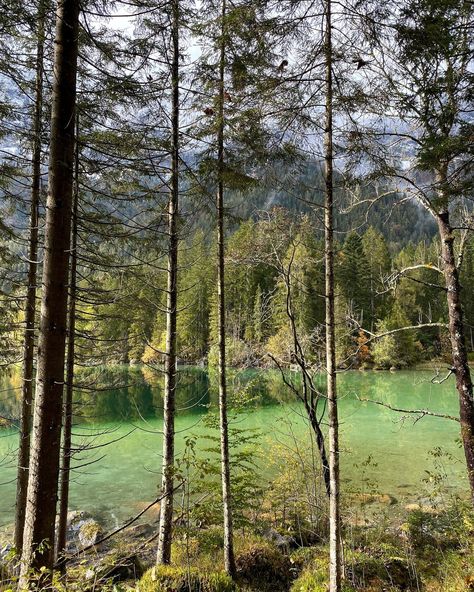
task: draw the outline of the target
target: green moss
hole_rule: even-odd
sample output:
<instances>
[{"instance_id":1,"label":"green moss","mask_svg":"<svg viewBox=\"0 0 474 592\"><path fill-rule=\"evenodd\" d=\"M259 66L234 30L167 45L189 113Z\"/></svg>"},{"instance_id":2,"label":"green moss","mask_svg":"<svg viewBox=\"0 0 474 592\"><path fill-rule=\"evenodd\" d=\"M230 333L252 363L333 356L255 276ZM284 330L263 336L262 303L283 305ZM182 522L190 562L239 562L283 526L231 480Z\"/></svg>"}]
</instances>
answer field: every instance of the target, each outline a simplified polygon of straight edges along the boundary
<instances>
[{"instance_id":1,"label":"green moss","mask_svg":"<svg viewBox=\"0 0 474 592\"><path fill-rule=\"evenodd\" d=\"M290 592L327 592L329 580L329 564L327 555L320 549L321 556L313 557L310 563L303 571L291 587ZM354 592L355 590L349 583L345 582L343 585L342 592Z\"/></svg>"},{"instance_id":2,"label":"green moss","mask_svg":"<svg viewBox=\"0 0 474 592\"><path fill-rule=\"evenodd\" d=\"M394 589L409 590L419 590L419 582L413 566L403 557L386 555L381 553L377 554L353 551L349 553L346 562L346 577L357 589L369 586L379 585L381 586L391 585Z\"/></svg>"},{"instance_id":3,"label":"green moss","mask_svg":"<svg viewBox=\"0 0 474 592\"><path fill-rule=\"evenodd\" d=\"M365 590L369 591L382 590L418 590L418 583L413 570L407 560L392 553L397 550L388 544L386 547L380 547L370 552L355 551L347 550L345 556L346 563L345 570L346 579L343 590L349 592L356 590ZM329 552L327 547L302 549L292 554L292 562L299 567L301 571L300 575L291 588L291 592L326 592L328 588L329 572Z\"/></svg>"},{"instance_id":4,"label":"green moss","mask_svg":"<svg viewBox=\"0 0 474 592\"><path fill-rule=\"evenodd\" d=\"M137 592L236 592L236 587L233 581L223 572L216 572L204 573L195 568L191 568L187 569L174 566L157 566L146 572L137 585Z\"/></svg>"}]
</instances>

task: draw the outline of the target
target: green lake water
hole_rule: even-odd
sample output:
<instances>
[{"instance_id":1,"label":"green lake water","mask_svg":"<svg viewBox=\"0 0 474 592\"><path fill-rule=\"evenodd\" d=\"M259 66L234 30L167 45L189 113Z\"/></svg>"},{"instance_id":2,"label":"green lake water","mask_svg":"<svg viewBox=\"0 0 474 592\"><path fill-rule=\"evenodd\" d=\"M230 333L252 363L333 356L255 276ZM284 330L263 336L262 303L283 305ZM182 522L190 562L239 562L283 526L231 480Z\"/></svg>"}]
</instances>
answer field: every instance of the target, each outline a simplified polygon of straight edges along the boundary
<instances>
[{"instance_id":1,"label":"green lake water","mask_svg":"<svg viewBox=\"0 0 474 592\"><path fill-rule=\"evenodd\" d=\"M445 493L468 493L462 449L459 444L459 423L427 416L415 422L415 416L403 416L382 406L361 402L358 398L376 399L392 406L412 409L421 408L440 413L456 415L458 411L457 395L452 378L441 384L433 384L434 371L365 372L351 371L339 375L341 438L341 467L344 492L358 492L371 489L392 495L402 504L422 499L434 488L429 476L442 476L441 490ZM75 446L96 446L94 450L78 452L74 460L70 504L71 508L100 512L112 522L121 522L157 496L160 474L163 382L159 374L146 369L115 368L90 371L81 375L79 380L86 388L76 393L74 439ZM302 407L288 390L278 372L270 370L230 371L229 384L239 410L233 417L233 424L241 428L255 428L259 436L259 469L263 483L274 477L276 445L287 445L305 450L311 448L311 438ZM182 455L185 440L191 435L197 435L196 454L204 456L209 443L203 436L215 433L202 419L216 407L215 377L202 368L182 368L179 375L178 412L176 423L176 456ZM15 489L15 457L18 438L15 428L1 428L0 433L0 527L12 523ZM0 416L17 417L19 407L20 381L18 373L0 379ZM298 381L297 375L291 375L291 379Z\"/></svg>"}]
</instances>

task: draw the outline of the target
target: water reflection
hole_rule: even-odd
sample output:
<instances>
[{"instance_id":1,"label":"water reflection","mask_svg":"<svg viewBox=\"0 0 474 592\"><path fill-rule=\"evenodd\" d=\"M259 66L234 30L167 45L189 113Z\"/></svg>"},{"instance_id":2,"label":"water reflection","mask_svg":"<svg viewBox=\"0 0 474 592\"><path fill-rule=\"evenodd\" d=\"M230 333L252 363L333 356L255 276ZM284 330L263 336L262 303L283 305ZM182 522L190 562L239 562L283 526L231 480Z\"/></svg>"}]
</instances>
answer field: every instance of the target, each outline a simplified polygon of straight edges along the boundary
<instances>
[{"instance_id":1,"label":"water reflection","mask_svg":"<svg viewBox=\"0 0 474 592\"><path fill-rule=\"evenodd\" d=\"M93 423L161 419L163 411L164 376L161 369L142 366L118 366L89 368L78 370L75 376L74 411L76 423ZM392 406L401 405L412 408L427 408L444 413L456 410L456 395L452 383L434 384L430 381L431 375L426 372L399 372L395 374L370 372L350 372L339 376L341 403L347 413L363 413L371 403L361 403L360 399L381 400ZM231 406L237 409L244 408L249 409L295 401L294 395L285 384L279 370L244 370L228 369L229 397ZM176 398L177 415L202 414L217 403L218 393L217 370L197 367L179 367ZM4 427L10 419L14 426L18 420L20 409L21 385L21 372L19 367L3 373L0 377L0 414ZM302 385L300 374L289 372L286 378L298 388ZM377 416L393 416L393 412L386 408L378 408ZM324 378L322 374L316 381L323 391ZM370 409L370 416L376 410Z\"/></svg>"},{"instance_id":2,"label":"water reflection","mask_svg":"<svg viewBox=\"0 0 474 592\"><path fill-rule=\"evenodd\" d=\"M449 487L467 491L463 453L458 444L460 426L455 422L429 416L418 422L415 416L402 416L385 407L359 400L364 399L377 400L398 408L425 409L455 415L458 405L454 381L450 379L441 385L431 383L433 373L411 371L393 372L351 372L339 374L342 468L345 490L359 491L371 483L377 483L377 491L411 499L424 490L427 471L437 470L435 460L429 451L442 446L456 461L449 461ZM160 478L162 443L162 420L164 377L158 368L124 366L80 369L76 372L74 445L81 453L76 455L71 501L72 507L97 510L97 499L107 500L109 511L124 518L133 514L137 500L152 500ZM228 369L229 398L234 410L230 418L239 429L256 430L261 436L262 476L270 478L273 465L269 460L281 447L291 449L298 440L304 450L308 445L310 433L303 410L277 370L241 370ZM196 455L208 458L209 436L216 437L215 429L200 419L210 410L217 410L218 378L215 369L179 367L177 396L176 445L177 457L184 452L186 439L190 435L197 438ZM0 525L11 523L13 514L18 437L14 427L0 430L0 468L2 475ZM21 388L21 374L18 369L0 376L0 416L14 419L18 417ZM301 375L289 372L286 378L301 387ZM321 387L325 378L322 374L317 380Z\"/></svg>"}]
</instances>

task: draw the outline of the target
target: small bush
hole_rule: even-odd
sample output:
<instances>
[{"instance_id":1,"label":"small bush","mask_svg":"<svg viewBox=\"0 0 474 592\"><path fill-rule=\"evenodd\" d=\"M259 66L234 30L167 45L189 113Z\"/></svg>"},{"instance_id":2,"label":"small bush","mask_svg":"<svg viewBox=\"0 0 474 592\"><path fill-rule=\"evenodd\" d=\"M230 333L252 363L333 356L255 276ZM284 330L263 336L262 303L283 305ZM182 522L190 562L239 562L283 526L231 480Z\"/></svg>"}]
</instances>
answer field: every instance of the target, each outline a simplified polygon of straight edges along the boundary
<instances>
[{"instance_id":1,"label":"small bush","mask_svg":"<svg viewBox=\"0 0 474 592\"><path fill-rule=\"evenodd\" d=\"M329 565L327 556L314 556L314 549L309 553L297 553L295 557L295 561L301 561L305 559L311 559L311 563L305 568L291 587L290 592L327 592L329 581ZM342 592L355 592L355 590L348 582L343 582ZM327 553L327 550L320 550L319 553Z\"/></svg>"},{"instance_id":2,"label":"small bush","mask_svg":"<svg viewBox=\"0 0 474 592\"><path fill-rule=\"evenodd\" d=\"M394 556L375 556L371 554L359 552L352 552L348 558L346 570L346 578L358 589L368 586L379 586L381 590L389 585L392 589L409 591L419 590L419 582L413 570L405 558Z\"/></svg>"},{"instance_id":3,"label":"small bush","mask_svg":"<svg viewBox=\"0 0 474 592\"><path fill-rule=\"evenodd\" d=\"M197 568L184 568L172 566L157 566L146 572L137 585L137 592L236 592L236 588L234 583L228 575L223 572L219 572L201 573Z\"/></svg>"},{"instance_id":4,"label":"small bush","mask_svg":"<svg viewBox=\"0 0 474 592\"><path fill-rule=\"evenodd\" d=\"M255 543L248 548L237 554L236 563L238 577L240 581L263 592L264 591L281 590L286 588L291 580L293 571L290 559L268 543L260 542L262 543Z\"/></svg>"},{"instance_id":5,"label":"small bush","mask_svg":"<svg viewBox=\"0 0 474 592\"><path fill-rule=\"evenodd\" d=\"M442 550L457 549L469 544L474 530L474 517L471 509L462 503L455 503L439 513L432 513L419 509L410 512L405 527L410 541L415 551L420 555L433 553L433 549Z\"/></svg>"}]
</instances>

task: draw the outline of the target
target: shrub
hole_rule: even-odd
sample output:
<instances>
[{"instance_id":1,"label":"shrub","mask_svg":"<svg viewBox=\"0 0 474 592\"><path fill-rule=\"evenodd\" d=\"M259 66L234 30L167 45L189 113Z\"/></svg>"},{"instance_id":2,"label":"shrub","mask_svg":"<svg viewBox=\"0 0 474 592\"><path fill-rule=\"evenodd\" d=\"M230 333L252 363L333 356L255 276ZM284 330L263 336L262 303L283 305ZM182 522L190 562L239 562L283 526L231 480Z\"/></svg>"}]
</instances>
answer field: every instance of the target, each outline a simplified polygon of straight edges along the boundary
<instances>
[{"instance_id":1,"label":"shrub","mask_svg":"<svg viewBox=\"0 0 474 592\"><path fill-rule=\"evenodd\" d=\"M474 517L472 511L468 506L458 502L453 504L442 511L438 513L427 512L421 508L410 512L405 527L411 543L418 554L431 553L433 549L443 550L460 548L468 544L474 531Z\"/></svg>"},{"instance_id":2,"label":"shrub","mask_svg":"<svg viewBox=\"0 0 474 592\"><path fill-rule=\"evenodd\" d=\"M171 566L157 566L146 572L137 585L137 592L236 592L236 588L234 583L228 575L223 572L218 572L202 573L196 568L186 568Z\"/></svg>"},{"instance_id":3,"label":"shrub","mask_svg":"<svg viewBox=\"0 0 474 592\"><path fill-rule=\"evenodd\" d=\"M314 557L314 549L309 554L311 562L302 572L292 585L290 592L327 592L329 580L329 565L327 556L321 557ZM354 592L354 588L348 583L344 581L342 589L343 592ZM308 558L308 553L304 553L304 558ZM301 560L300 553L298 553L298 560ZM323 550L322 553L327 553L327 550Z\"/></svg>"},{"instance_id":4,"label":"shrub","mask_svg":"<svg viewBox=\"0 0 474 592\"><path fill-rule=\"evenodd\" d=\"M251 545L246 549L239 552L236 557L236 563L238 578L244 583L261 591L283 590L287 587L292 578L292 565L289 558L283 554L269 543L259 542Z\"/></svg>"},{"instance_id":5,"label":"shrub","mask_svg":"<svg viewBox=\"0 0 474 592\"><path fill-rule=\"evenodd\" d=\"M365 586L377 586L381 589L387 588L387 584L396 590L419 590L419 583L416 575L406 559L398 556L376 556L369 554L358 552L352 552L347 560L346 575L347 579L358 589Z\"/></svg>"},{"instance_id":6,"label":"shrub","mask_svg":"<svg viewBox=\"0 0 474 592\"><path fill-rule=\"evenodd\" d=\"M222 564L223 550L223 533L222 528L218 527L203 529L190 529L181 537L175 536L175 540L173 541L172 554L174 561L177 565L198 567L203 571L215 571Z\"/></svg>"}]
</instances>

